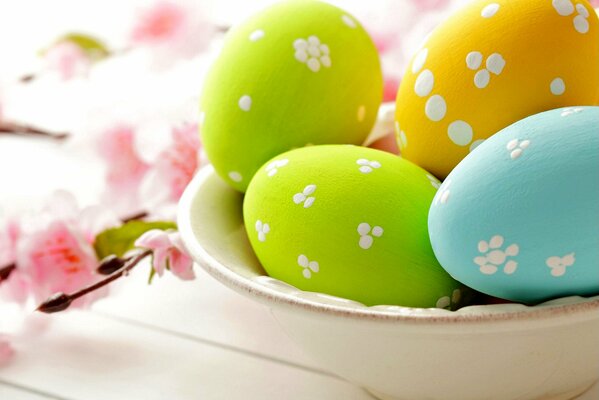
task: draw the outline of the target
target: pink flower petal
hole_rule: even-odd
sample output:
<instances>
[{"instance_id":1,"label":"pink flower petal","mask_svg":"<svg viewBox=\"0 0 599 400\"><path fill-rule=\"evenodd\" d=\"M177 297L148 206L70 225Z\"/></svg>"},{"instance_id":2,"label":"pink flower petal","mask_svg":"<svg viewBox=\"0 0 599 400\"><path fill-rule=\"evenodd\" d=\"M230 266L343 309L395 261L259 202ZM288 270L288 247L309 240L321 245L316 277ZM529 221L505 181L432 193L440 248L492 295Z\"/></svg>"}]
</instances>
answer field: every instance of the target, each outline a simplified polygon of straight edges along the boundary
<instances>
[{"instance_id":1,"label":"pink flower petal","mask_svg":"<svg viewBox=\"0 0 599 400\"><path fill-rule=\"evenodd\" d=\"M0 367L6 366L14 357L15 352L11 345L6 336L0 334Z\"/></svg>"},{"instance_id":2,"label":"pink flower petal","mask_svg":"<svg viewBox=\"0 0 599 400\"><path fill-rule=\"evenodd\" d=\"M162 250L169 248L171 244L168 233L162 230L157 229L153 229L146 232L139 237L135 242L135 246L148 249L155 250L161 249Z\"/></svg>"},{"instance_id":3,"label":"pink flower petal","mask_svg":"<svg viewBox=\"0 0 599 400\"><path fill-rule=\"evenodd\" d=\"M153 251L153 258L152 265L156 273L160 276L162 276L167 266L167 259L169 255L168 248L159 248Z\"/></svg>"},{"instance_id":4,"label":"pink flower petal","mask_svg":"<svg viewBox=\"0 0 599 400\"><path fill-rule=\"evenodd\" d=\"M79 75L86 75L91 65L91 61L82 49L75 44L67 41L63 41L54 45L44 53L44 58L49 69L58 72L62 79L67 80Z\"/></svg>"},{"instance_id":5,"label":"pink flower petal","mask_svg":"<svg viewBox=\"0 0 599 400\"><path fill-rule=\"evenodd\" d=\"M193 263L191 258L185 253L184 253L174 248L169 252L169 261L170 271L176 276L183 280L191 280L195 279L195 274L193 270Z\"/></svg>"},{"instance_id":6,"label":"pink flower petal","mask_svg":"<svg viewBox=\"0 0 599 400\"><path fill-rule=\"evenodd\" d=\"M171 2L166 1L162 1L157 3L152 7L144 11L140 16L140 18L132 33L132 38L134 42L141 43L153 43L166 42L178 36L186 20L186 14L184 9L180 6Z\"/></svg>"}]
</instances>

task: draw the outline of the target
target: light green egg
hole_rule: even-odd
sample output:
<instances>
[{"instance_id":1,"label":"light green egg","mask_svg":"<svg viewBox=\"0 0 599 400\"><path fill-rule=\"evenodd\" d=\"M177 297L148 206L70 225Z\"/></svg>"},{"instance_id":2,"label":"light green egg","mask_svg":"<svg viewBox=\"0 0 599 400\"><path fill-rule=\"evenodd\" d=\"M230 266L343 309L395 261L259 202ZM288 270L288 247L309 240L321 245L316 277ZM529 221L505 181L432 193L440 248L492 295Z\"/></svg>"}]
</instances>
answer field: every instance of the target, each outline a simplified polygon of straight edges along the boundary
<instances>
[{"instance_id":1,"label":"light green egg","mask_svg":"<svg viewBox=\"0 0 599 400\"><path fill-rule=\"evenodd\" d=\"M372 128L382 96L382 75L378 54L372 40L356 19L341 9L319 1L301 0L277 4L254 16L228 33L222 51L212 66L205 82L200 106L201 118L201 135L206 153L218 174L237 190L245 191L253 175L264 162L285 151L310 144L344 143L361 144Z\"/></svg>"},{"instance_id":2,"label":"light green egg","mask_svg":"<svg viewBox=\"0 0 599 400\"><path fill-rule=\"evenodd\" d=\"M244 221L251 244L258 258L269 275L304 290L319 292L355 300L368 305L382 304L421 307L457 308L465 298L462 285L450 277L437 262L429 241L427 223L428 210L439 184L438 180L416 165L395 155L373 149L349 145L324 145L298 149L279 155L260 168L249 185L244 201Z\"/></svg>"}]
</instances>

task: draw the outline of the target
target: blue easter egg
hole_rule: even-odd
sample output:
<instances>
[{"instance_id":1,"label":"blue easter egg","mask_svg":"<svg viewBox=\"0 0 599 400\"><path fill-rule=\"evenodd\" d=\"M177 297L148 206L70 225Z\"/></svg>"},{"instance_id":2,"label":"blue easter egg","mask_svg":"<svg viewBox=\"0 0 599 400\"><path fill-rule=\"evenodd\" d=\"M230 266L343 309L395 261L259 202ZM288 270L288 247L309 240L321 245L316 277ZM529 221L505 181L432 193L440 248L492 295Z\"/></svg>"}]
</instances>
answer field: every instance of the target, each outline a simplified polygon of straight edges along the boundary
<instances>
[{"instance_id":1,"label":"blue easter egg","mask_svg":"<svg viewBox=\"0 0 599 400\"><path fill-rule=\"evenodd\" d=\"M520 302L531 303L569 295L585 296L599 294L599 107L571 107L556 109L531 116L515 123L489 138L470 154L450 173L437 192L429 212L429 234L434 252L442 266L457 280L475 289L493 296Z\"/></svg>"}]
</instances>

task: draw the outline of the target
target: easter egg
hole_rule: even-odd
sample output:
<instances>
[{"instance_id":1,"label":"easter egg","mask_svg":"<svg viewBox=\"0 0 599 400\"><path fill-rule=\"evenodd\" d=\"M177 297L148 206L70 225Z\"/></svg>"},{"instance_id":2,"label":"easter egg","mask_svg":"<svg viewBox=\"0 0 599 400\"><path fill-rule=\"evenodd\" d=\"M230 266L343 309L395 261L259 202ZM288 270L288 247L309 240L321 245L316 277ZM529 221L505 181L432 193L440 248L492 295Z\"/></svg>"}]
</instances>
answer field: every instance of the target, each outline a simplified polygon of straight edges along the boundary
<instances>
[{"instance_id":1,"label":"easter egg","mask_svg":"<svg viewBox=\"0 0 599 400\"><path fill-rule=\"evenodd\" d=\"M368 305L384 304L423 307L455 308L463 297L460 284L451 278L436 261L429 242L427 228L427 212L439 182L424 170L410 162L383 151L349 145L324 145L296 149L277 156L258 171L250 183L244 199L244 219L246 230L255 253L269 275L304 290L324 293L358 301Z\"/></svg>"},{"instance_id":2,"label":"easter egg","mask_svg":"<svg viewBox=\"0 0 599 400\"><path fill-rule=\"evenodd\" d=\"M201 135L206 153L218 174L237 190L244 191L257 169L269 159L285 151L310 144L344 143L362 144L373 125L382 96L382 75L378 54L372 40L356 19L343 10L323 2L302 0L285 2L270 7L229 32L220 54L212 66L206 79L201 101Z\"/></svg>"},{"instance_id":3,"label":"easter egg","mask_svg":"<svg viewBox=\"0 0 599 400\"><path fill-rule=\"evenodd\" d=\"M479 291L501 298L530 303L563 296L599 294L599 107L585 107L581 106L552 110L531 116L508 127L488 139L469 155L451 172L438 191L431 207L429 217L429 232L434 251L440 263L454 278Z\"/></svg>"},{"instance_id":4,"label":"easter egg","mask_svg":"<svg viewBox=\"0 0 599 400\"><path fill-rule=\"evenodd\" d=\"M439 178L445 178L456 165L485 139L511 124L528 116L544 111L570 105L599 105L599 24L597 16L586 0L476 0L454 15L434 31L415 55L404 76L397 97L396 130L402 156L424 168Z\"/></svg>"}]
</instances>

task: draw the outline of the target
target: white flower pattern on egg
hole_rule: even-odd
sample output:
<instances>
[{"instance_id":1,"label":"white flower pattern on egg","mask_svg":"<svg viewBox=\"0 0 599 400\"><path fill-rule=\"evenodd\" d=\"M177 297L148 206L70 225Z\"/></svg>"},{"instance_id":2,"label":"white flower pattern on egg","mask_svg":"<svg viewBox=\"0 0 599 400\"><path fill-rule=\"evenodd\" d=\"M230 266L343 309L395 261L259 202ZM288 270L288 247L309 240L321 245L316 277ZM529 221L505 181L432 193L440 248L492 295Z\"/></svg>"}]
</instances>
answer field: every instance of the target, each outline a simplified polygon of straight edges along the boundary
<instances>
[{"instance_id":1,"label":"white flower pattern on egg","mask_svg":"<svg viewBox=\"0 0 599 400\"><path fill-rule=\"evenodd\" d=\"M452 293L451 297L449 296L444 296L438 299L436 303L437 308L445 309L449 309L456 308L461 300L462 294L460 289L455 289Z\"/></svg>"},{"instance_id":2,"label":"white flower pattern on egg","mask_svg":"<svg viewBox=\"0 0 599 400\"><path fill-rule=\"evenodd\" d=\"M301 193L297 193L293 196L293 200L295 204L303 204L303 208L307 208L311 207L315 200L315 196L309 196L314 193L316 189L316 185L310 184L305 187Z\"/></svg>"},{"instance_id":3,"label":"white flower pattern on egg","mask_svg":"<svg viewBox=\"0 0 599 400\"><path fill-rule=\"evenodd\" d=\"M384 231L382 227L378 226L371 227L369 224L364 222L358 225L357 231L360 236L359 242L359 246L363 249L369 249L372 245L374 240L373 237L381 237Z\"/></svg>"},{"instance_id":4,"label":"white flower pattern on egg","mask_svg":"<svg viewBox=\"0 0 599 400\"><path fill-rule=\"evenodd\" d=\"M330 68L332 64L330 56L330 50L328 45L321 43L320 39L316 36L312 35L307 40L302 38L296 39L293 44L295 51L295 56L296 60L302 63L305 63L310 70L315 73L319 71L321 67Z\"/></svg>"},{"instance_id":5,"label":"white flower pattern on egg","mask_svg":"<svg viewBox=\"0 0 599 400\"><path fill-rule=\"evenodd\" d=\"M361 167L359 167L359 171L365 174L372 173L373 169L377 169L381 167L381 164L377 161L375 160L359 159L355 162Z\"/></svg>"},{"instance_id":6,"label":"white flower pattern on egg","mask_svg":"<svg viewBox=\"0 0 599 400\"><path fill-rule=\"evenodd\" d=\"M546 259L546 264L551 270L551 275L555 277L563 276L566 272L566 268L572 266L575 262L575 253L571 253L562 257L556 256L552 256Z\"/></svg>"},{"instance_id":7,"label":"white flower pattern on egg","mask_svg":"<svg viewBox=\"0 0 599 400\"><path fill-rule=\"evenodd\" d=\"M266 236L270 231L270 227L268 223L264 223L260 220L256 220L255 228L258 234L258 239L261 243L266 241Z\"/></svg>"},{"instance_id":8,"label":"white flower pattern on egg","mask_svg":"<svg viewBox=\"0 0 599 400\"><path fill-rule=\"evenodd\" d=\"M487 87L491 78L491 73L497 76L501 74L506 64L506 62L502 55L498 53L492 53L485 61L485 68L479 69L481 66L484 58L481 52L476 51L472 51L466 55L466 65L468 69L477 71L474 76L474 85L481 90Z\"/></svg>"},{"instance_id":9,"label":"white flower pattern on egg","mask_svg":"<svg viewBox=\"0 0 599 400\"><path fill-rule=\"evenodd\" d=\"M268 176L271 177L277 174L278 170L288 164L288 159L282 159L280 160L275 160L269 163L265 168L266 171Z\"/></svg>"},{"instance_id":10,"label":"white flower pattern on egg","mask_svg":"<svg viewBox=\"0 0 599 400\"><path fill-rule=\"evenodd\" d=\"M482 240L478 244L478 251L484 255L475 257L472 261L480 267L480 272L486 275L493 275L498 271L499 267L503 266L503 272L509 275L515 273L518 263L514 260L507 260L508 257L515 257L519 252L519 246L516 244L512 244L506 247L505 250L501 250L504 243L504 238L500 235L496 235L491 238L489 242Z\"/></svg>"},{"instance_id":11,"label":"white flower pattern on egg","mask_svg":"<svg viewBox=\"0 0 599 400\"><path fill-rule=\"evenodd\" d=\"M312 277L312 273L318 273L320 269L319 267L319 263L315 261L310 261L304 254L298 255L298 264L302 269L302 273L305 279L309 279Z\"/></svg>"},{"instance_id":12,"label":"white flower pattern on egg","mask_svg":"<svg viewBox=\"0 0 599 400\"><path fill-rule=\"evenodd\" d=\"M589 30L589 24L588 20L590 13L584 5L579 3L575 6L571 0L552 0L552 4L554 8L560 16L568 17L575 14L572 20L574 28L578 33L582 34L586 34Z\"/></svg>"},{"instance_id":13,"label":"white flower pattern on egg","mask_svg":"<svg viewBox=\"0 0 599 400\"><path fill-rule=\"evenodd\" d=\"M518 139L515 139L511 140L507 143L506 148L510 153L510 158L514 160L520 157L525 149L530 145L530 140L526 140L520 141Z\"/></svg>"}]
</instances>

